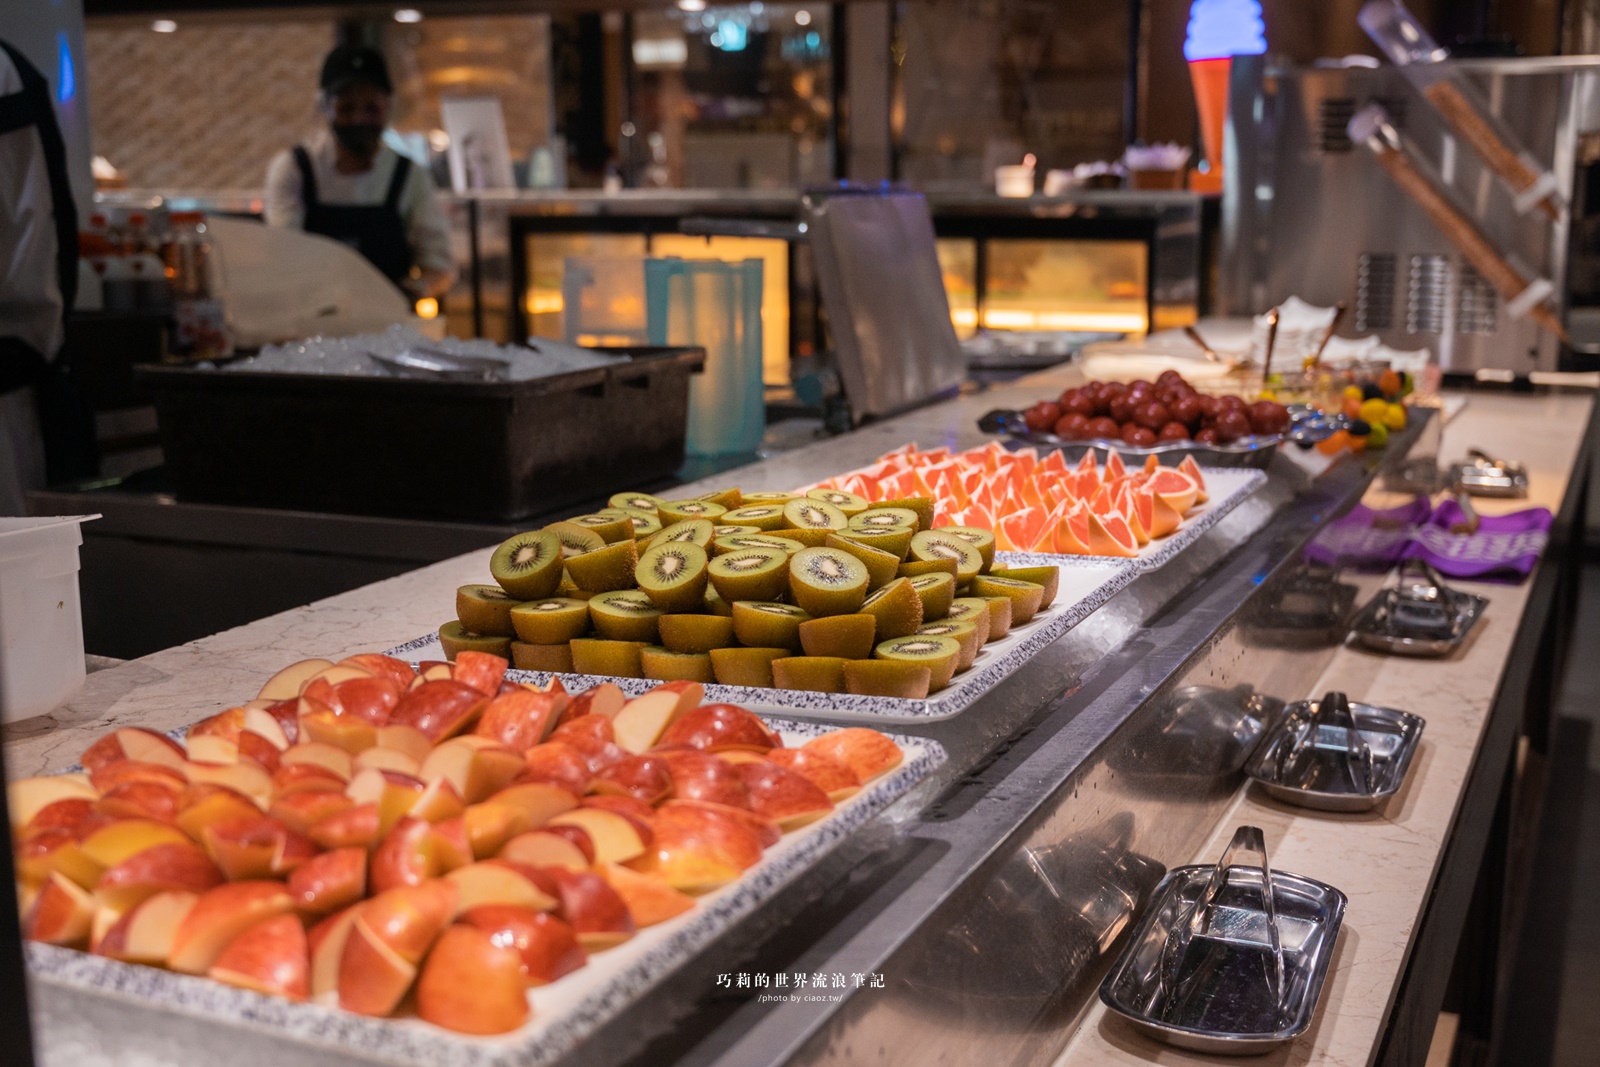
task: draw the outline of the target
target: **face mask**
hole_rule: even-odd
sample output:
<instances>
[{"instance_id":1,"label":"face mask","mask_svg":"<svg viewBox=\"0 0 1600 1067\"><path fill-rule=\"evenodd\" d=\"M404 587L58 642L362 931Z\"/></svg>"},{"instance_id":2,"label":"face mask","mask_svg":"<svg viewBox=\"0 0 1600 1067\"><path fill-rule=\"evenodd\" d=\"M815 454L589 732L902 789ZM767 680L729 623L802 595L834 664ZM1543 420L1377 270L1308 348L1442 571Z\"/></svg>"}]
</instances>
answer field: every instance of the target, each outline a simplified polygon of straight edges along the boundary
<instances>
[{"instance_id":1,"label":"face mask","mask_svg":"<svg viewBox=\"0 0 1600 1067\"><path fill-rule=\"evenodd\" d=\"M352 123L348 124L333 123L331 127L333 135L344 148L359 158L368 158L374 155L378 149L382 133L382 126L375 124Z\"/></svg>"}]
</instances>

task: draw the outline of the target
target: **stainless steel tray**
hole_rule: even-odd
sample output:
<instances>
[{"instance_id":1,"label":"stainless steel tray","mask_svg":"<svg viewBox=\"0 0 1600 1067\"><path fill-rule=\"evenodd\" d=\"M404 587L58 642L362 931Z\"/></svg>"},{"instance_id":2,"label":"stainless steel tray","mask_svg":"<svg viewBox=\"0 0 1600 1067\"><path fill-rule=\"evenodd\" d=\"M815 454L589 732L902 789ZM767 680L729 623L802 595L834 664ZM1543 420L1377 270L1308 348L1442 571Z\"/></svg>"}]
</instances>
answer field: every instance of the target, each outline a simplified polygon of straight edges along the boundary
<instances>
[{"instance_id":1,"label":"stainless steel tray","mask_svg":"<svg viewBox=\"0 0 1600 1067\"><path fill-rule=\"evenodd\" d=\"M1434 569L1421 560L1409 560L1401 565L1398 584L1379 591L1361 610L1352 624L1352 635L1358 643L1378 651L1413 656L1446 656L1461 647L1489 603L1486 598L1447 587Z\"/></svg>"},{"instance_id":2,"label":"stainless steel tray","mask_svg":"<svg viewBox=\"0 0 1600 1067\"><path fill-rule=\"evenodd\" d=\"M1452 465L1448 474L1448 483L1457 486L1471 496L1517 499L1527 498L1530 479L1524 464L1497 459L1478 449L1469 449L1469 461Z\"/></svg>"},{"instance_id":3,"label":"stainless steel tray","mask_svg":"<svg viewBox=\"0 0 1600 1067\"><path fill-rule=\"evenodd\" d=\"M1313 879L1270 870L1261 829L1241 826L1216 866L1187 866L1172 870L1156 889L1153 902L1098 990L1103 1003L1149 1037L1184 1048L1233 1055L1265 1053L1290 1041L1309 1029L1330 965L1347 899L1339 890ZM1238 851L1256 852L1260 866L1233 865Z\"/></svg>"},{"instance_id":4,"label":"stainless steel tray","mask_svg":"<svg viewBox=\"0 0 1600 1067\"><path fill-rule=\"evenodd\" d=\"M1362 811L1374 808L1401 789L1423 732L1424 719L1403 711L1347 701L1342 693L1330 693L1319 701L1303 701L1289 705L1269 729L1245 767L1245 772L1275 798L1298 806L1331 811Z\"/></svg>"}]
</instances>

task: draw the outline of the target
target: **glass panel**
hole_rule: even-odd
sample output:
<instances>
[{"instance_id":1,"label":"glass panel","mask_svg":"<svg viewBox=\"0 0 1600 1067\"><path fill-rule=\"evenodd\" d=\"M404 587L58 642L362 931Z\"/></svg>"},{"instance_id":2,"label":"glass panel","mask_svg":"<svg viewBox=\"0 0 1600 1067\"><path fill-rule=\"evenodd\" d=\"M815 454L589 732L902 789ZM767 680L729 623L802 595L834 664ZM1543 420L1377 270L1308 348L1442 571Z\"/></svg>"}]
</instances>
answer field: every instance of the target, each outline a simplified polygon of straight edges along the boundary
<instances>
[{"instance_id":1,"label":"glass panel","mask_svg":"<svg viewBox=\"0 0 1600 1067\"><path fill-rule=\"evenodd\" d=\"M567 334L562 286L566 259L570 257L636 257L642 260L647 250L644 234L558 233L534 233L527 236L525 241L526 289L523 297L529 336L562 339ZM581 344L630 343L633 338L584 337Z\"/></svg>"},{"instance_id":2,"label":"glass panel","mask_svg":"<svg viewBox=\"0 0 1600 1067\"><path fill-rule=\"evenodd\" d=\"M936 250L949 303L952 321L958 338L965 339L976 335L978 324L976 274L977 241L969 238L943 238L936 241Z\"/></svg>"},{"instance_id":3,"label":"glass panel","mask_svg":"<svg viewBox=\"0 0 1600 1067\"><path fill-rule=\"evenodd\" d=\"M732 261L755 258L763 261L762 327L763 331L763 380L766 385L787 386L790 382L790 319L788 263L788 243L778 239L731 237L698 237L663 233L652 238L649 253L656 257L675 256L686 259L713 259Z\"/></svg>"},{"instance_id":4,"label":"glass panel","mask_svg":"<svg viewBox=\"0 0 1600 1067\"><path fill-rule=\"evenodd\" d=\"M1149 326L1147 310L1147 245L1136 241L991 239L987 243L983 325L990 329L1018 330L1147 332Z\"/></svg>"}]
</instances>

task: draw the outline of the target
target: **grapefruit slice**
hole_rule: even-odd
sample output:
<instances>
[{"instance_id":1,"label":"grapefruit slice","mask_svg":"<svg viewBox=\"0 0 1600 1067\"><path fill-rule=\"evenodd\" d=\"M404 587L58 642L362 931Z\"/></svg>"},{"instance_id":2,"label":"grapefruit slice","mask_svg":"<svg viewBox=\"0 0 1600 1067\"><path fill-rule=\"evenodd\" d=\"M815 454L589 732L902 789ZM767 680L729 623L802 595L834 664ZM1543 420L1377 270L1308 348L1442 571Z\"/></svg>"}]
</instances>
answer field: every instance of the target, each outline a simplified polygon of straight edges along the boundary
<instances>
[{"instance_id":1,"label":"grapefruit slice","mask_svg":"<svg viewBox=\"0 0 1600 1067\"><path fill-rule=\"evenodd\" d=\"M1182 514L1176 511L1167 501L1165 497L1154 494L1152 490L1146 488L1140 492L1151 495L1153 502L1153 515L1150 530L1153 538L1162 538L1176 531L1182 523Z\"/></svg>"},{"instance_id":2,"label":"grapefruit slice","mask_svg":"<svg viewBox=\"0 0 1600 1067\"><path fill-rule=\"evenodd\" d=\"M1197 502L1198 492L1193 482L1179 470L1168 468L1157 472L1147 483L1147 487L1159 496L1166 498L1168 504L1180 514L1186 513Z\"/></svg>"},{"instance_id":3,"label":"grapefruit slice","mask_svg":"<svg viewBox=\"0 0 1600 1067\"><path fill-rule=\"evenodd\" d=\"M1058 521L1054 533L1054 548L1057 553L1072 555L1090 555L1086 532L1081 534L1070 513L1064 513ZM1086 531L1087 524L1085 520L1084 528Z\"/></svg>"},{"instance_id":4,"label":"grapefruit slice","mask_svg":"<svg viewBox=\"0 0 1600 1067\"><path fill-rule=\"evenodd\" d=\"M1146 526L1140 520L1137 506L1130 499L1127 509L1121 513L1125 519L1137 545L1142 548L1152 540Z\"/></svg>"},{"instance_id":5,"label":"grapefruit slice","mask_svg":"<svg viewBox=\"0 0 1600 1067\"><path fill-rule=\"evenodd\" d=\"M1126 476L1125 466L1119 453L1112 451L1108 455L1103 476L1106 481L1114 481Z\"/></svg>"},{"instance_id":6,"label":"grapefruit slice","mask_svg":"<svg viewBox=\"0 0 1600 1067\"><path fill-rule=\"evenodd\" d=\"M1187 455L1180 464L1178 469L1190 479L1196 488L1198 503L1204 503L1209 499L1206 490L1205 482L1201 470L1192 455Z\"/></svg>"},{"instance_id":7,"label":"grapefruit slice","mask_svg":"<svg viewBox=\"0 0 1600 1067\"><path fill-rule=\"evenodd\" d=\"M1052 450L1039 464L1039 472L1055 476L1066 473L1067 469L1062 452L1058 450Z\"/></svg>"},{"instance_id":8,"label":"grapefruit slice","mask_svg":"<svg viewBox=\"0 0 1600 1067\"><path fill-rule=\"evenodd\" d=\"M1108 515L1103 518L1090 511L1088 515L1088 536L1087 541L1091 554L1099 556L1111 556L1125 558L1136 558L1138 553L1136 540L1125 519L1117 515Z\"/></svg>"},{"instance_id":9,"label":"grapefruit slice","mask_svg":"<svg viewBox=\"0 0 1600 1067\"><path fill-rule=\"evenodd\" d=\"M1160 465L1156 454L1152 453L1147 456L1144 467L1144 473L1153 475L1158 470Z\"/></svg>"}]
</instances>

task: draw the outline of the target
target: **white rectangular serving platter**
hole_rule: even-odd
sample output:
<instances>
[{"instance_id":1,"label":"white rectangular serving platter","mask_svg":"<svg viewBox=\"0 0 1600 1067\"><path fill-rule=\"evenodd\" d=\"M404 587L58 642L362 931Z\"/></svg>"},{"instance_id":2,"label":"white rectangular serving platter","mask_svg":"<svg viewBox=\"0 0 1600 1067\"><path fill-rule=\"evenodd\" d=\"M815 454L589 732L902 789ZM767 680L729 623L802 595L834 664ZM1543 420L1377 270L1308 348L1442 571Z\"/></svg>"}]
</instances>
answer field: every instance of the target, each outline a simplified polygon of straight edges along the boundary
<instances>
[{"instance_id":1,"label":"white rectangular serving platter","mask_svg":"<svg viewBox=\"0 0 1600 1067\"><path fill-rule=\"evenodd\" d=\"M527 1067L554 1062L619 1015L701 949L759 907L947 759L943 746L927 738L888 734L904 752L903 763L836 807L829 816L785 835L735 882L698 898L694 910L641 931L624 943L591 957L585 967L549 985L528 991L534 1017L519 1031L494 1037L463 1036L412 1018L372 1019L318 1003L297 1003L236 988L204 978L97 957L81 951L36 943L26 945L30 971L36 980L268 1034L332 1050L357 1062L423 1067ZM836 727L792 721L768 720L787 746L795 747Z\"/></svg>"},{"instance_id":2,"label":"white rectangular serving platter","mask_svg":"<svg viewBox=\"0 0 1600 1067\"><path fill-rule=\"evenodd\" d=\"M764 714L799 714L829 721L875 725L940 721L960 713L1018 669L1036 653L1062 636L1132 581L1142 570L1134 560L1065 556L1040 557L997 552L997 561L1022 565L1035 561L1060 566L1059 588L1054 603L1024 625L1013 627L1005 637L982 646L971 668L957 674L947 687L922 699L868 696L771 688L706 684L706 701L733 703ZM510 671L507 677L545 685L557 677L569 691L578 692L608 680L634 696L661 683L653 680L580 674ZM413 662L445 659L436 635L430 634L389 650L387 654Z\"/></svg>"},{"instance_id":3,"label":"white rectangular serving platter","mask_svg":"<svg viewBox=\"0 0 1600 1067\"><path fill-rule=\"evenodd\" d=\"M1154 540L1139 548L1138 555L1130 561L1142 572L1159 568L1195 542L1246 499L1258 490L1268 479L1265 471L1248 468L1201 468L1208 498L1206 503L1190 510L1179 529L1164 539ZM1053 563L1065 557L1032 553L1029 558L1039 563Z\"/></svg>"}]
</instances>

